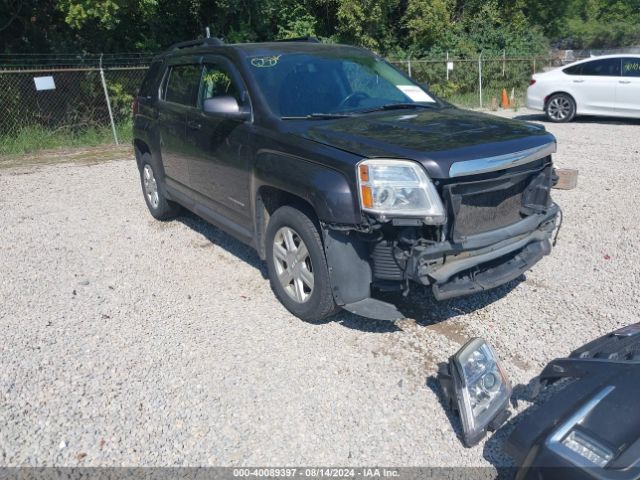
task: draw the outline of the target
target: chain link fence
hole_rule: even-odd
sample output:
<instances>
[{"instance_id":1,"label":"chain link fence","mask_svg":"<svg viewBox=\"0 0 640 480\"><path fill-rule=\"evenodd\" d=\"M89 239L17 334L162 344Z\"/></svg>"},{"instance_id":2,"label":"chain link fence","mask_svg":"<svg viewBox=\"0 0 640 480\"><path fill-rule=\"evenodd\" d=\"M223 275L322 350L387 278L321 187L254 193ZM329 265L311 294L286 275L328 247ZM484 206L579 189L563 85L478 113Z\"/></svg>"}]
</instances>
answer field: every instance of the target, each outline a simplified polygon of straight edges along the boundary
<instances>
[{"instance_id":1,"label":"chain link fence","mask_svg":"<svg viewBox=\"0 0 640 480\"><path fill-rule=\"evenodd\" d=\"M17 59L0 55L0 103L2 110L0 117L0 156L25 153L40 149L95 145L106 143L126 143L131 141L131 103L147 69L149 58L140 56L123 57L81 56L58 57L54 60L37 56ZM502 89L506 89L510 97L513 93L514 106L522 106L527 85L532 74L550 68L555 61L550 57L480 57L474 59L450 58L407 60L390 60L394 64L411 75L416 81L427 84L434 93L444 99L463 107L496 109L499 105ZM46 61L48 66L37 65Z\"/></svg>"},{"instance_id":2,"label":"chain link fence","mask_svg":"<svg viewBox=\"0 0 640 480\"><path fill-rule=\"evenodd\" d=\"M558 63L551 57L509 57L505 56L491 57L480 56L476 58L449 58L406 60L391 60L393 64L405 71L415 80L428 86L433 93L452 103L463 107L496 109L500 104L502 89L506 90L514 108L523 107L525 92L532 74L544 71Z\"/></svg>"},{"instance_id":3,"label":"chain link fence","mask_svg":"<svg viewBox=\"0 0 640 480\"><path fill-rule=\"evenodd\" d=\"M69 147L80 145L87 146L110 142L118 143L130 141L131 135L131 103L146 71L146 65L104 68L90 67L0 68L0 103L2 110L0 117L0 155L19 154L43 148Z\"/></svg>"}]
</instances>

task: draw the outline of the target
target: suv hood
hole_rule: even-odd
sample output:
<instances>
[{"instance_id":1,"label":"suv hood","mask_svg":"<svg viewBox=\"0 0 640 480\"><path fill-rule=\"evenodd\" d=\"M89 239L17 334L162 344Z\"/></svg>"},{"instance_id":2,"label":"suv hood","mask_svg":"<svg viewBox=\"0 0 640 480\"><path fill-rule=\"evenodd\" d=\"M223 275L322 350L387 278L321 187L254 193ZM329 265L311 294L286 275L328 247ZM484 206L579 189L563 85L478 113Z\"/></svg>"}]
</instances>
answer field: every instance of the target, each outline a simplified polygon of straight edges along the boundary
<instances>
[{"instance_id":1,"label":"suv hood","mask_svg":"<svg viewBox=\"0 0 640 480\"><path fill-rule=\"evenodd\" d=\"M289 133L367 158L379 157L411 159L422 163L432 178L447 178L452 164L457 162L506 155L543 146L555 142L555 138L541 126L452 107L435 109L407 109L376 112L325 121L297 121Z\"/></svg>"}]
</instances>

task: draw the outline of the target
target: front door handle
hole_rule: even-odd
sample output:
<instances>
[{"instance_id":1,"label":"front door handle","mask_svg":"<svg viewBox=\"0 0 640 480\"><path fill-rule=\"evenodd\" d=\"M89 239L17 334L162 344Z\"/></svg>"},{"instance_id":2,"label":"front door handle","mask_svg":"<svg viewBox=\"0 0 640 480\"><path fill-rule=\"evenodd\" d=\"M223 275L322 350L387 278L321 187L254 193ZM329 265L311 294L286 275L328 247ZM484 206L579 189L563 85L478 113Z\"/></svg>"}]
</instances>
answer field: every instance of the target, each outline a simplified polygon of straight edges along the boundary
<instances>
[{"instance_id":1,"label":"front door handle","mask_svg":"<svg viewBox=\"0 0 640 480\"><path fill-rule=\"evenodd\" d=\"M624 80L619 80L619 83L622 84L630 84L631 82L632 81Z\"/></svg>"},{"instance_id":2,"label":"front door handle","mask_svg":"<svg viewBox=\"0 0 640 480\"><path fill-rule=\"evenodd\" d=\"M585 81L582 79L574 79L573 82L576 83L582 83Z\"/></svg>"},{"instance_id":3,"label":"front door handle","mask_svg":"<svg viewBox=\"0 0 640 480\"><path fill-rule=\"evenodd\" d=\"M198 122L194 121L188 121L187 123L187 127L192 130L198 130L202 128L202 124Z\"/></svg>"}]
</instances>

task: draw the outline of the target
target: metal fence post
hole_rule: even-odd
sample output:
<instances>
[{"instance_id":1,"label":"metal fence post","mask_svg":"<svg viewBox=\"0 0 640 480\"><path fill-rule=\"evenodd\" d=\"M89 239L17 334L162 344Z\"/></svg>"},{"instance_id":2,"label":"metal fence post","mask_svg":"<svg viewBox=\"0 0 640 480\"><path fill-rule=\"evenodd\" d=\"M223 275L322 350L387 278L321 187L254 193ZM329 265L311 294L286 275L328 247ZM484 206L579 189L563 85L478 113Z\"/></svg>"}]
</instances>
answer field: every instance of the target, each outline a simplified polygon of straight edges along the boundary
<instances>
[{"instance_id":1,"label":"metal fence post","mask_svg":"<svg viewBox=\"0 0 640 480\"><path fill-rule=\"evenodd\" d=\"M478 62L479 74L479 100L480 108L483 108L483 100L482 79L482 51L479 56Z\"/></svg>"},{"instance_id":2,"label":"metal fence post","mask_svg":"<svg viewBox=\"0 0 640 480\"><path fill-rule=\"evenodd\" d=\"M504 79L506 72L506 50L507 49L503 50L503 64L502 75Z\"/></svg>"},{"instance_id":3,"label":"metal fence post","mask_svg":"<svg viewBox=\"0 0 640 480\"><path fill-rule=\"evenodd\" d=\"M408 69L408 75L411 79L412 77L412 68L411 61L410 57L407 61Z\"/></svg>"},{"instance_id":4,"label":"metal fence post","mask_svg":"<svg viewBox=\"0 0 640 480\"><path fill-rule=\"evenodd\" d=\"M113 116L109 97L105 79L102 61L102 53L100 56L100 75L103 88L109 116L113 134L116 145L119 145L115 124Z\"/></svg>"},{"instance_id":5,"label":"metal fence post","mask_svg":"<svg viewBox=\"0 0 640 480\"><path fill-rule=\"evenodd\" d=\"M449 53L447 50L446 55L446 63L445 67L446 73L446 79L448 83L449 81Z\"/></svg>"}]
</instances>

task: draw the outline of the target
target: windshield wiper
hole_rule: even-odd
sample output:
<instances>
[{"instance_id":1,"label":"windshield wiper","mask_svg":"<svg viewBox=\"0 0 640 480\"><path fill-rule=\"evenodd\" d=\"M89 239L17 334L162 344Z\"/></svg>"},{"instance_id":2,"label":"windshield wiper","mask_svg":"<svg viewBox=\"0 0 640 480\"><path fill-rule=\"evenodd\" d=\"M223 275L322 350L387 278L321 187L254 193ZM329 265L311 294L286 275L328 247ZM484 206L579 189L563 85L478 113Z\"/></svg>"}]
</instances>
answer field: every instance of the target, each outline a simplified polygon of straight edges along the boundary
<instances>
[{"instance_id":1,"label":"windshield wiper","mask_svg":"<svg viewBox=\"0 0 640 480\"><path fill-rule=\"evenodd\" d=\"M290 120L311 119L330 119L345 118L353 116L352 114L334 113L312 113L307 115L301 116L285 116L280 118L283 120Z\"/></svg>"},{"instance_id":2,"label":"windshield wiper","mask_svg":"<svg viewBox=\"0 0 640 480\"><path fill-rule=\"evenodd\" d=\"M355 113L369 113L379 111L391 110L400 109L412 109L421 108L426 109L438 107L436 103L432 104L414 103L391 103L369 109L358 111Z\"/></svg>"}]
</instances>

